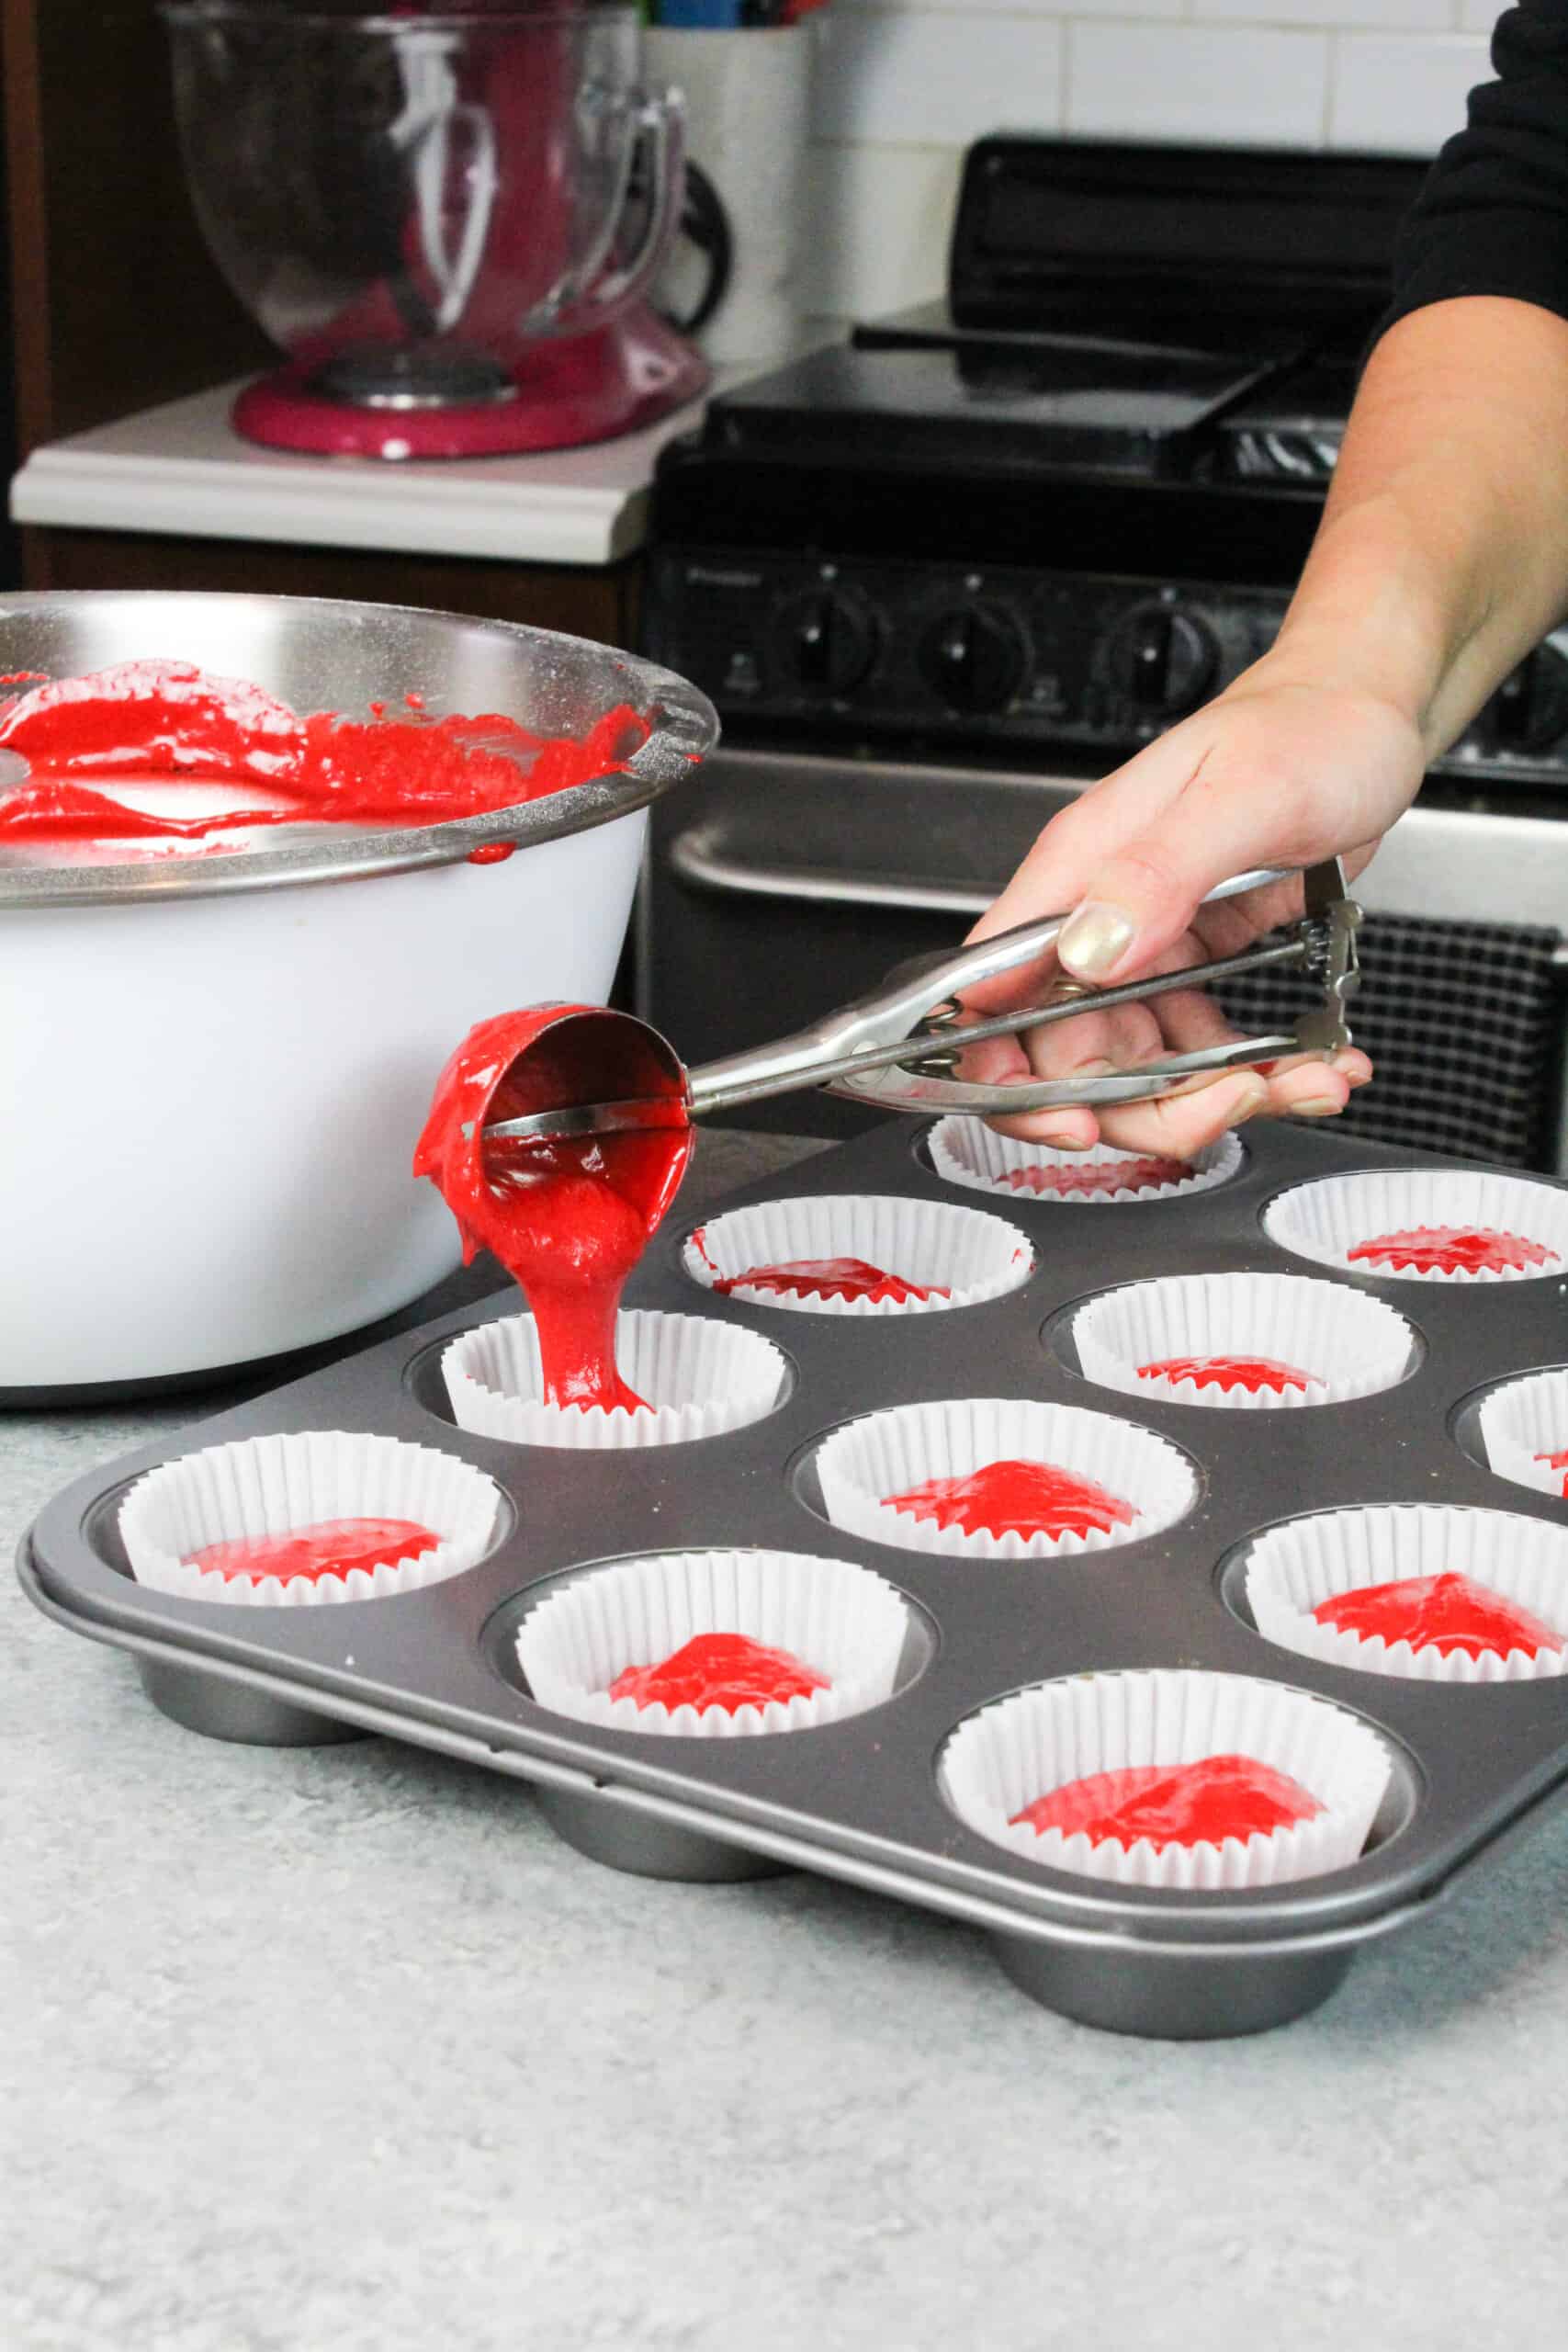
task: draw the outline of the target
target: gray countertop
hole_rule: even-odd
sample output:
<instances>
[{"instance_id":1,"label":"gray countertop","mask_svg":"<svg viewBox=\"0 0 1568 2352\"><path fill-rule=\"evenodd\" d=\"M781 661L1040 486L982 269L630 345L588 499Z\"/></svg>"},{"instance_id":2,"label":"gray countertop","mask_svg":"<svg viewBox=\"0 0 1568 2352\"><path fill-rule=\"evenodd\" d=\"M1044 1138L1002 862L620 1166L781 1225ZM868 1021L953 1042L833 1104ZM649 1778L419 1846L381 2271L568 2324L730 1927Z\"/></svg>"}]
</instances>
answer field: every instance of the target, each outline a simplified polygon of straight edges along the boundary
<instances>
[{"instance_id":1,"label":"gray countertop","mask_svg":"<svg viewBox=\"0 0 1568 2352\"><path fill-rule=\"evenodd\" d=\"M382 1741L301 1751L225 1747L182 1731L146 1703L129 1660L47 1623L7 1578L6 1708L6 2226L0 2333L21 2352L446 2352L458 2346L684 2352L805 2340L838 2347L1203 2346L1206 2352L1562 2343L1568 2146L1559 2107L1568 2065L1568 1819L1555 1814L1403 1939L1369 1947L1325 2008L1257 2041L1186 2045L1124 2040L1062 2021L1015 1992L971 1930L807 1875L716 1888L644 1882L598 1868L556 1840L517 1782ZM92 1412L0 1416L0 1538L8 1552L50 1495L85 1468L231 1400L221 1395ZM800 1146L705 1136L695 1200L786 1161Z\"/></svg>"}]
</instances>

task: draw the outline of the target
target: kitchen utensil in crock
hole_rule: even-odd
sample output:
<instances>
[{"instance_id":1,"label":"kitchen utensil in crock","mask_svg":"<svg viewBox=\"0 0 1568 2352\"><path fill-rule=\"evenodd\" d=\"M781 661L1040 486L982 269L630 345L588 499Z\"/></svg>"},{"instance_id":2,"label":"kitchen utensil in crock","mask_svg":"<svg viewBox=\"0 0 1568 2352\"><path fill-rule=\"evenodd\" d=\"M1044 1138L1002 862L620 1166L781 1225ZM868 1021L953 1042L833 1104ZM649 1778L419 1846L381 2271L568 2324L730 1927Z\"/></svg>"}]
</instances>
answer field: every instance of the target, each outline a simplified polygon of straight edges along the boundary
<instances>
[{"instance_id":1,"label":"kitchen utensil in crock","mask_svg":"<svg viewBox=\"0 0 1568 2352\"><path fill-rule=\"evenodd\" d=\"M215 261L289 364L241 393L233 415L239 431L273 446L393 458L468 456L587 443L645 424L704 389L705 364L643 300L675 232L682 196L682 113L678 96L642 86L639 10L618 0L511 0L511 5L417 6L382 12L322 0L297 8L267 0L164 0L182 153L197 217Z\"/></svg>"},{"instance_id":2,"label":"kitchen utensil in crock","mask_svg":"<svg viewBox=\"0 0 1568 2352\"><path fill-rule=\"evenodd\" d=\"M1051 947L1068 917L1055 915L895 968L881 987L786 1038L686 1071L671 1046L645 1024L637 1023L657 1048L660 1081L637 1097L595 1101L593 1088L610 1024L632 1019L619 1013L561 1016L584 1021L580 1058L584 1090L581 1100L487 1125L488 1136L527 1139L668 1125L803 1088L820 1086L874 1106L920 1115L963 1112L990 1115L1074 1104L1116 1104L1157 1098L1198 1077L1303 1052L1325 1056L1350 1042L1345 1008L1359 979L1355 944L1360 911L1348 898L1340 863L1333 859L1303 870L1303 920L1242 953L1103 989L1061 981L1040 1004L977 1021L964 1020L963 992L1001 973L1034 963ZM962 1050L976 1042L1267 967L1299 966L1321 985L1322 1000L1285 1031L1159 1058L1129 1071L998 1086L949 1076ZM1258 869L1232 877L1207 895L1211 903L1283 878L1280 871ZM559 1056L559 1023L547 1032Z\"/></svg>"},{"instance_id":3,"label":"kitchen utensil in crock","mask_svg":"<svg viewBox=\"0 0 1568 2352\"><path fill-rule=\"evenodd\" d=\"M566 989L585 1002L609 993L638 873L648 805L710 749L717 726L706 699L666 670L604 647L517 625L355 602L241 595L89 592L7 595L0 620L0 670L74 676L126 661L171 656L254 683L297 709L363 710L417 692L430 714L501 712L545 734L581 736L605 712L629 702L651 720L649 738L619 772L498 814L400 831L321 824L256 836L246 848L89 864L0 864L0 1095L8 1114L0 1166L0 1405L103 1386L182 1379L274 1356L361 1328L417 1298L457 1266L459 1240L444 1205L409 1166L434 1082L454 1038L500 1004ZM510 842L517 853L499 864L468 864L474 850Z\"/></svg>"}]
</instances>

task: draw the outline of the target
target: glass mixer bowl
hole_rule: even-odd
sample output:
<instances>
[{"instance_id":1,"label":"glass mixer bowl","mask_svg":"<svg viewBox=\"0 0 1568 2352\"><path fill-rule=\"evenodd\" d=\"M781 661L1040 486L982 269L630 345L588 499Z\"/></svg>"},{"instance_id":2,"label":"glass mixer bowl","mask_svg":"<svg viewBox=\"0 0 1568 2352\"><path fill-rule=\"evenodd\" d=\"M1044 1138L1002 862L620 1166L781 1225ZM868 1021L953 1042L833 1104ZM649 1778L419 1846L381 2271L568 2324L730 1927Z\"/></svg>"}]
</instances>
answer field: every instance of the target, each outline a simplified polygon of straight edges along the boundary
<instances>
[{"instance_id":1,"label":"glass mixer bowl","mask_svg":"<svg viewBox=\"0 0 1568 2352\"><path fill-rule=\"evenodd\" d=\"M355 406L408 411L513 401L541 341L591 334L624 313L655 276L676 223L681 185L681 104L673 93L649 94L641 85L640 12L635 6L548 0L452 8L412 4L380 14L324 0L165 0L160 10L171 36L175 111L189 189L209 248L237 294L293 363L297 385L310 395Z\"/></svg>"}]
</instances>

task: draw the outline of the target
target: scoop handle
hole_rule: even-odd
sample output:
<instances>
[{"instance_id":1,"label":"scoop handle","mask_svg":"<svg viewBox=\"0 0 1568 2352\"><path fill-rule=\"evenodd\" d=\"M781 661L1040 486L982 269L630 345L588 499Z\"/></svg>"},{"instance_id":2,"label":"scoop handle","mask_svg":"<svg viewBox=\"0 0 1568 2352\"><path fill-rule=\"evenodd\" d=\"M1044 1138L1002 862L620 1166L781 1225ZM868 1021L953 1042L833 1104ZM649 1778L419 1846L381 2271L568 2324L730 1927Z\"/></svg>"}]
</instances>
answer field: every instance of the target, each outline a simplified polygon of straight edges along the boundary
<instances>
[{"instance_id":1,"label":"scoop handle","mask_svg":"<svg viewBox=\"0 0 1568 2352\"><path fill-rule=\"evenodd\" d=\"M897 966L875 989L825 1014L818 1023L765 1045L703 1065L689 1072L689 1102L694 1118L801 1087L823 1085L909 1057L909 1032L923 1015L969 988L1038 959L1053 945L1068 918L1065 912L1033 920L985 939ZM1204 903L1219 901L1289 876L1286 869L1254 869L1224 881L1208 894ZM1017 1028L1028 1016L1013 1012L966 1031L968 1043ZM1129 993L1147 992L1147 983L1134 983Z\"/></svg>"}]
</instances>

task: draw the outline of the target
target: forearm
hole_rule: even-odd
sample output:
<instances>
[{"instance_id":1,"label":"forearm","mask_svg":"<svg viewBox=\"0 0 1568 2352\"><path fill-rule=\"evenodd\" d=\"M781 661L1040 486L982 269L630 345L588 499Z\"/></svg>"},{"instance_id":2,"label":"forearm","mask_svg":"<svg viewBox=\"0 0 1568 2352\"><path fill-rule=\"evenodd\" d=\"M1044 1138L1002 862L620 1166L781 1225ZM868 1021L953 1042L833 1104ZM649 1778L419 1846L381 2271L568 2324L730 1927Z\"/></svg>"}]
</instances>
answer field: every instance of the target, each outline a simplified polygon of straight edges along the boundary
<instances>
[{"instance_id":1,"label":"forearm","mask_svg":"<svg viewBox=\"0 0 1568 2352\"><path fill-rule=\"evenodd\" d=\"M1418 729L1429 759L1455 739L1498 683L1568 610L1568 321L1531 304L1492 297L1439 301L1397 321L1369 360L1317 537L1273 653L1244 681L1367 693L1387 703Z\"/></svg>"}]
</instances>

